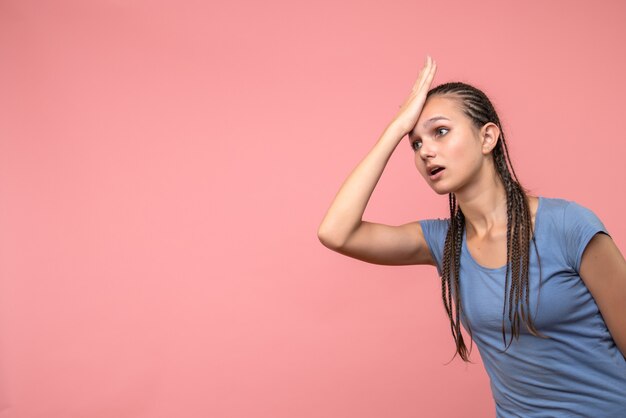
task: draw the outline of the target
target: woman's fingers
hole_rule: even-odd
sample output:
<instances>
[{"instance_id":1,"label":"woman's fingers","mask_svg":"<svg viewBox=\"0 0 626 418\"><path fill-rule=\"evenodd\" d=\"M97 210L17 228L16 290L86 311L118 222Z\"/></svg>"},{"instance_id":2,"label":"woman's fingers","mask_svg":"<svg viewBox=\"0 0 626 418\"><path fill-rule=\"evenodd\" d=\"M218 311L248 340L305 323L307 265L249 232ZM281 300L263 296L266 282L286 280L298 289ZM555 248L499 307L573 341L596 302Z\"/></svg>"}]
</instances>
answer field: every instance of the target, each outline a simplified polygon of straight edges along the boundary
<instances>
[{"instance_id":1,"label":"woman's fingers","mask_svg":"<svg viewBox=\"0 0 626 418\"><path fill-rule=\"evenodd\" d=\"M435 75L436 69L436 64L431 56L426 56L425 63L419 74L418 78L415 82L411 93L402 106L400 106L400 110L395 119L394 122L401 126L404 131L408 133L413 129L418 119L421 112L431 85Z\"/></svg>"},{"instance_id":2,"label":"woman's fingers","mask_svg":"<svg viewBox=\"0 0 626 418\"><path fill-rule=\"evenodd\" d=\"M427 58L427 63L423 69L423 71L420 75L416 84L418 84L416 91L424 90L428 91L433 80L436 69L436 64L429 55Z\"/></svg>"},{"instance_id":3,"label":"woman's fingers","mask_svg":"<svg viewBox=\"0 0 626 418\"><path fill-rule=\"evenodd\" d=\"M425 77L427 75L432 64L432 58L429 56L427 56L424 65L420 71L416 81L415 82L412 89L413 92L417 91L420 88Z\"/></svg>"},{"instance_id":4,"label":"woman's fingers","mask_svg":"<svg viewBox=\"0 0 626 418\"><path fill-rule=\"evenodd\" d=\"M435 75L436 71L436 62L432 61L431 65L429 69L429 72L426 78L425 87L426 92L429 90Z\"/></svg>"}]
</instances>

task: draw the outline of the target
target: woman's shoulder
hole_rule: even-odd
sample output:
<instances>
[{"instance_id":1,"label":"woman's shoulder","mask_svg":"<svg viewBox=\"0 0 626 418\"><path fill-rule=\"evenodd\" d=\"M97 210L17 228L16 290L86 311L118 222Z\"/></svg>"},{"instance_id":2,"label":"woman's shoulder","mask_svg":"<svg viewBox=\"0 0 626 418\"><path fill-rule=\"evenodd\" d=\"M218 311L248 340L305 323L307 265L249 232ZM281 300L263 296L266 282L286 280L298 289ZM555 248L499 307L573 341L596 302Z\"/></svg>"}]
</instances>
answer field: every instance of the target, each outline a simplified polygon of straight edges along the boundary
<instances>
[{"instance_id":1,"label":"woman's shoulder","mask_svg":"<svg viewBox=\"0 0 626 418\"><path fill-rule=\"evenodd\" d=\"M562 198L556 197L538 196L539 200L541 201L542 205L551 209L559 208L563 209L572 203L576 203L574 201Z\"/></svg>"},{"instance_id":2,"label":"woman's shoulder","mask_svg":"<svg viewBox=\"0 0 626 418\"><path fill-rule=\"evenodd\" d=\"M540 197L541 216L544 218L544 223L548 223L566 229L582 224L595 223L601 222L598 217L592 209L576 201L562 198L548 197ZM551 222L545 222L549 220Z\"/></svg>"},{"instance_id":3,"label":"woman's shoulder","mask_svg":"<svg viewBox=\"0 0 626 418\"><path fill-rule=\"evenodd\" d=\"M435 235L439 235L447 233L448 228L450 223L450 218L430 218L428 219L422 219L418 221L421 227L425 234L428 233Z\"/></svg>"},{"instance_id":4,"label":"woman's shoulder","mask_svg":"<svg viewBox=\"0 0 626 418\"><path fill-rule=\"evenodd\" d=\"M425 240L430 248L432 253L435 248L443 249L443 245L450 225L449 218L433 218L429 219L423 219L419 221L423 236Z\"/></svg>"},{"instance_id":5,"label":"woman's shoulder","mask_svg":"<svg viewBox=\"0 0 626 418\"><path fill-rule=\"evenodd\" d=\"M601 220L593 210L575 201L571 200L556 198L545 198L544 203L546 203L545 208L544 219L540 221L543 225L542 229L542 233L548 235L552 235L552 239L561 240L559 246L566 258L568 265L572 267L575 271L579 271L581 261L583 252L591 238L597 233L601 232L610 236L607 229Z\"/></svg>"},{"instance_id":6,"label":"woman's shoulder","mask_svg":"<svg viewBox=\"0 0 626 418\"><path fill-rule=\"evenodd\" d=\"M554 197L539 196L538 198L540 199L542 208L546 210L556 211L560 211L564 212L568 211L591 210L588 207L576 201L564 198Z\"/></svg>"},{"instance_id":7,"label":"woman's shoulder","mask_svg":"<svg viewBox=\"0 0 626 418\"><path fill-rule=\"evenodd\" d=\"M539 198L541 210L545 216L550 215L556 216L562 219L568 215L575 216L581 212L586 212L591 211L590 209L576 201L564 198L540 196Z\"/></svg>"}]
</instances>

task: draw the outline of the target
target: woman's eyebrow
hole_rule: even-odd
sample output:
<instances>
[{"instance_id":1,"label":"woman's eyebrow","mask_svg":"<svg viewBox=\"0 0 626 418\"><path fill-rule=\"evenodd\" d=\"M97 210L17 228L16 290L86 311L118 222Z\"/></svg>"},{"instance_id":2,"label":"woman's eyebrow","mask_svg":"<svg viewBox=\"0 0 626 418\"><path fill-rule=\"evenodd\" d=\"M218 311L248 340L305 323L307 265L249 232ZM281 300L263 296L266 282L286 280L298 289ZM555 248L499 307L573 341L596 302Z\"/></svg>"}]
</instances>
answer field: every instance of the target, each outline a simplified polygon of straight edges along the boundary
<instances>
[{"instance_id":1,"label":"woman's eyebrow","mask_svg":"<svg viewBox=\"0 0 626 418\"><path fill-rule=\"evenodd\" d=\"M449 121L451 120L443 116L435 116L425 121L422 125L424 130L431 124L439 120L445 120ZM417 135L417 131L415 131L410 133L410 137L411 135L417 139L422 139Z\"/></svg>"},{"instance_id":2,"label":"woman's eyebrow","mask_svg":"<svg viewBox=\"0 0 626 418\"><path fill-rule=\"evenodd\" d=\"M443 116L436 116L429 119L423 123L423 127L425 128L429 125L438 120L448 120L449 122L449 119Z\"/></svg>"}]
</instances>

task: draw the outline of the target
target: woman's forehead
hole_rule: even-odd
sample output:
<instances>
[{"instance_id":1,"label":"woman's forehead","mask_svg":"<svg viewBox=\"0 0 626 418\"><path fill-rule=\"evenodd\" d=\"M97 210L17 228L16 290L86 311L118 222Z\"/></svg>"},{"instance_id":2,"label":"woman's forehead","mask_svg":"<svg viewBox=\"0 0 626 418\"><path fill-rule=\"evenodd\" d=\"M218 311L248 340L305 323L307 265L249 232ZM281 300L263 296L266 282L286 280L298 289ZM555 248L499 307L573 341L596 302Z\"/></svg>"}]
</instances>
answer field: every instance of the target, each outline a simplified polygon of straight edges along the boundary
<instances>
[{"instance_id":1,"label":"woman's forehead","mask_svg":"<svg viewBox=\"0 0 626 418\"><path fill-rule=\"evenodd\" d=\"M460 105L460 101L458 98L449 96L436 96L428 98L419 117L418 123L426 121L438 115L444 116L452 120L464 116Z\"/></svg>"},{"instance_id":2,"label":"woman's forehead","mask_svg":"<svg viewBox=\"0 0 626 418\"><path fill-rule=\"evenodd\" d=\"M415 127L412 133L418 135L422 132L426 132L436 121L462 122L462 120L465 116L459 105L459 100L453 97L435 96L428 99L425 104Z\"/></svg>"}]
</instances>

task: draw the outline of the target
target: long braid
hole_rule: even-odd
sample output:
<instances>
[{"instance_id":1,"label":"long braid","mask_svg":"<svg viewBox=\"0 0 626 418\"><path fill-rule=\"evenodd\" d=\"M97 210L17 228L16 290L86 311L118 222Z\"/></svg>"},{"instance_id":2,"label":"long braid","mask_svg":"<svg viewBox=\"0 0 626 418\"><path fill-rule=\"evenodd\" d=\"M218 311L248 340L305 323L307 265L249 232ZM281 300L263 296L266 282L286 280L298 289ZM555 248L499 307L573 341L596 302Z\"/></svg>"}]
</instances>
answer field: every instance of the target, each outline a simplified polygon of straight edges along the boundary
<instances>
[{"instance_id":1,"label":"long braid","mask_svg":"<svg viewBox=\"0 0 626 418\"><path fill-rule=\"evenodd\" d=\"M453 234L448 234L446 238L446 244L444 248L444 258L442 280L442 297L446 311L450 320L451 330L458 351L464 359L469 359L469 352L465 344L461 330L461 325L460 316L462 312L460 300L460 256L462 245L462 236L464 229L464 215L456 203L456 199L454 194L450 194L449 199L451 215L449 223L449 231L453 231ZM444 279L453 277L453 280Z\"/></svg>"},{"instance_id":2,"label":"long braid","mask_svg":"<svg viewBox=\"0 0 626 418\"><path fill-rule=\"evenodd\" d=\"M458 348L458 338L455 329L455 325L452 312L453 310L450 280L445 279L450 277L451 273L451 261L456 258L453 252L455 247L452 235L447 233L444 249L444 256L442 280L442 297L444 305L450 321L451 330ZM455 196L450 193L449 198L451 215L449 221L449 226L448 231L454 231L457 225Z\"/></svg>"},{"instance_id":3,"label":"long braid","mask_svg":"<svg viewBox=\"0 0 626 418\"><path fill-rule=\"evenodd\" d=\"M521 186L512 164L501 123L491 102L481 90L464 83L455 82L439 85L428 92L427 98L436 95L447 95L458 100L462 106L465 114L473 121L475 127L480 128L489 122L495 123L500 129L500 136L492 153L497 173L503 184L507 198L507 260L503 300L502 325L502 334L505 351L509 347L514 338L518 340L522 321L533 335L540 336L533 323L530 313L529 253L531 241L535 241L531 225L532 221L526 190ZM469 361L469 354L462 335L460 318L463 313L460 292L460 260L465 222L465 218L453 192L449 196L450 211L449 228L446 236L443 254L442 289L442 299L450 321L451 330L456 346L456 353L465 361ZM511 327L511 339L507 344L505 320L508 303L508 321ZM467 322L470 341L472 333L470 324ZM541 284L541 267L539 280Z\"/></svg>"},{"instance_id":4,"label":"long braid","mask_svg":"<svg viewBox=\"0 0 626 418\"><path fill-rule=\"evenodd\" d=\"M454 300L456 309L455 324L455 332L458 336L459 342L458 346L460 347L462 356L469 356L461 331L461 326L460 315L462 310L462 306L460 302L460 256L462 249L462 239L464 228L464 215L457 205L457 224L455 241L455 266L454 273L455 271L454 282Z\"/></svg>"}]
</instances>

